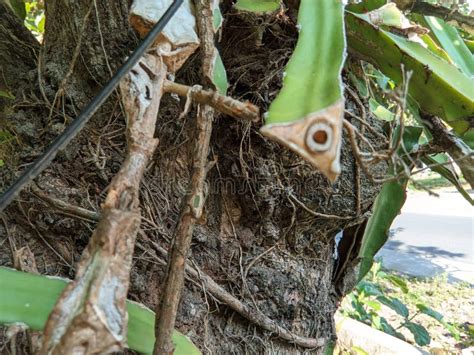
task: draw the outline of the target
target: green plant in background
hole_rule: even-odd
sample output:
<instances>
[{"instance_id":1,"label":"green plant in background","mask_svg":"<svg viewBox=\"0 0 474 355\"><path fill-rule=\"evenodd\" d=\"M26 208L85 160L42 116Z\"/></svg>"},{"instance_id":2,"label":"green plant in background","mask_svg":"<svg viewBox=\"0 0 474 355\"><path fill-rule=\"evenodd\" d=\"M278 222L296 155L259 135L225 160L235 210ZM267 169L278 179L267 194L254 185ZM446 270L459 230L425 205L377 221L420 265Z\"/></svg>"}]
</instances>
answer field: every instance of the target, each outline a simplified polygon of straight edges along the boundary
<instances>
[{"instance_id":1,"label":"green plant in background","mask_svg":"<svg viewBox=\"0 0 474 355\"><path fill-rule=\"evenodd\" d=\"M14 139L14 135L13 135L9 132L5 130L0 130L0 145L3 144L7 143L13 140Z\"/></svg>"},{"instance_id":2,"label":"green plant in background","mask_svg":"<svg viewBox=\"0 0 474 355\"><path fill-rule=\"evenodd\" d=\"M447 121L459 135L465 133L469 127L468 119L474 111L474 86L471 77L464 74L456 67L426 48L421 44L390 31L400 31L404 30L416 36L415 27L406 29L386 24L381 20L377 23L375 15L365 14L359 14L348 12L346 16L348 43L352 50L361 55L398 84L402 83L403 79L401 63L408 70L412 72L409 88L409 94L419 105L422 110L430 114L437 115ZM393 9L393 7L380 12L379 16ZM404 15L398 12L400 17Z\"/></svg>"},{"instance_id":3,"label":"green plant in background","mask_svg":"<svg viewBox=\"0 0 474 355\"><path fill-rule=\"evenodd\" d=\"M3 98L13 100L15 98L14 95L7 91L4 91L0 90L0 98Z\"/></svg>"},{"instance_id":4,"label":"green plant in background","mask_svg":"<svg viewBox=\"0 0 474 355\"><path fill-rule=\"evenodd\" d=\"M39 39L41 39L44 32L45 21L44 0L3 0L9 5L20 18L24 20L25 26Z\"/></svg>"},{"instance_id":5,"label":"green plant in background","mask_svg":"<svg viewBox=\"0 0 474 355\"><path fill-rule=\"evenodd\" d=\"M394 3L385 4L385 0L368 0L347 7L345 19L349 51L373 65L361 64L362 74L349 76L362 97L368 97L370 111L374 117L384 122L389 131L397 133L392 136L392 142L398 141L397 153L390 157L389 176L393 176L392 180L385 182L375 202L372 215L369 219L359 254L361 261L359 280L370 270L373 258L377 252L387 242L389 228L403 206L406 198L405 191L416 162L421 159L431 170L439 174L453 185L472 206L474 202L462 186L456 174L445 166L449 161L446 156L438 154L418 156L420 150L428 147L432 140L431 132L422 119L423 115L436 115L453 127L452 138L458 140L458 145L464 157L472 156L473 152L462 139L466 141L470 131L470 118L474 113L474 80L470 73L474 60L461 41L461 37L455 28L431 19L427 19L437 26L437 33L430 32L418 23L410 22ZM462 171L472 171L472 159L456 159ZM393 99L394 89L406 87L406 94L398 95L398 99ZM411 126L404 127L409 121ZM401 112L396 114L397 107Z\"/></svg>"},{"instance_id":6,"label":"green plant in background","mask_svg":"<svg viewBox=\"0 0 474 355\"><path fill-rule=\"evenodd\" d=\"M270 12L275 11L280 8L280 0L238 0L234 5L237 10L255 12L255 13L266 12Z\"/></svg>"},{"instance_id":7,"label":"green plant in background","mask_svg":"<svg viewBox=\"0 0 474 355\"><path fill-rule=\"evenodd\" d=\"M428 345L431 341L431 337L427 329L417 320L421 314L427 315L435 320L447 330L456 340L460 340L460 333L457 327L450 323L446 322L442 314L434 310L428 305L424 303L410 290L409 285L405 279L397 275L386 272L382 270L380 262L376 262L368 274L356 287L354 291L349 294L343 302L341 310L342 314L367 324L374 328L406 341L405 337L401 332L402 327L406 329L412 334L417 345L422 346ZM382 281L397 289L409 299L411 299L416 310L411 312L406 304L397 297L390 296L387 292L387 288L382 286ZM395 321L390 322L382 314L382 306L390 308L398 316Z\"/></svg>"},{"instance_id":8,"label":"green plant in background","mask_svg":"<svg viewBox=\"0 0 474 355\"><path fill-rule=\"evenodd\" d=\"M18 323L27 325L30 330L42 330L51 311L57 299L68 282L62 279L30 274L0 267L0 325L6 325ZM151 310L139 304L128 301L128 308L129 319L128 328L128 336L127 343L130 348L144 354L149 354L153 353L155 315ZM201 353L189 339L175 330L173 337L175 348L174 355L197 355Z\"/></svg>"},{"instance_id":9,"label":"green plant in background","mask_svg":"<svg viewBox=\"0 0 474 355\"><path fill-rule=\"evenodd\" d=\"M45 17L44 5L43 1L33 1L25 1L24 6L25 6L26 14L24 18L25 22L25 26L39 39L41 39L44 32L46 18Z\"/></svg>"}]
</instances>

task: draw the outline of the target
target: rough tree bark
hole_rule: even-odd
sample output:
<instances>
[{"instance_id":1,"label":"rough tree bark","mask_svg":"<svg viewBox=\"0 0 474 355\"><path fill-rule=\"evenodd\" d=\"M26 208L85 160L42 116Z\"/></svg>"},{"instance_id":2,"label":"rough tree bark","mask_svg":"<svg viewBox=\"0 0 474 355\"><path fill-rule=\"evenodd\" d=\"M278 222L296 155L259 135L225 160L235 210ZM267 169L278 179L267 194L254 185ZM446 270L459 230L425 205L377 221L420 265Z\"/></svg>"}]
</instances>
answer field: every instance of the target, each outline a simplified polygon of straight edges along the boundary
<instances>
[{"instance_id":1,"label":"rough tree bark","mask_svg":"<svg viewBox=\"0 0 474 355\"><path fill-rule=\"evenodd\" d=\"M17 17L6 3L2 0L0 0L0 38L2 39L0 42L0 90L9 92L14 95L20 83L28 78L26 74L36 66L36 60L39 44L29 30L20 23Z\"/></svg>"},{"instance_id":2,"label":"rough tree bark","mask_svg":"<svg viewBox=\"0 0 474 355\"><path fill-rule=\"evenodd\" d=\"M209 160L217 160L207 179L208 196L202 216L194 230L189 263L199 268L256 314L265 315L287 330L302 337L324 339L327 343L335 337L333 316L343 293L334 275L350 275L350 270L340 270L337 265L352 266L352 262L334 259L335 235L341 230L364 221L379 188L362 175L360 179L348 142L344 143L342 151L343 174L334 185L289 151L263 138L258 131L261 123L238 122L229 117L215 115ZM10 147L6 170L1 173L6 185L23 165L32 160L92 96L136 43L127 23L129 0L83 0L75 2L50 0L46 2L47 14L46 31L39 62L39 82L36 75L37 62L3 30L6 21L0 12L0 44L8 43L22 73L33 73L33 80L23 89L22 106L10 106L12 113L1 119L18 138ZM142 229L145 234L138 239L139 251L134 258L129 297L154 308L158 300L164 269L153 243L167 249L176 226L192 168L195 111L178 120L183 105L173 97L166 95L161 105L156 133L160 143L153 162L148 168L141 191ZM294 47L297 34L294 18L274 17L241 16L231 11L231 0L222 3L225 20L219 45L228 73L232 96L252 101L265 111L280 88L285 63ZM37 181L38 188L51 197L97 212L109 182L118 169L123 156L125 124L117 98L112 98L85 130ZM18 248L28 244L36 255L39 272L70 277L95 223L47 206L33 194L26 192L7 210L5 225L0 225L0 236L4 237L8 229ZM303 348L262 329L209 295L200 283L186 282L178 312L176 327L187 335L205 352L221 353L304 352ZM199 84L200 61L196 56L178 73L176 81L188 85ZM10 252L6 243L0 245L0 265L11 265ZM352 98L347 96L347 109L358 115L362 114ZM377 147L381 145L380 138L366 131L367 138ZM26 119L33 120L33 126L26 130L22 125ZM5 68L9 62L0 53L0 67ZM30 36L22 29L23 42ZM17 120L20 110L24 120Z\"/></svg>"}]
</instances>

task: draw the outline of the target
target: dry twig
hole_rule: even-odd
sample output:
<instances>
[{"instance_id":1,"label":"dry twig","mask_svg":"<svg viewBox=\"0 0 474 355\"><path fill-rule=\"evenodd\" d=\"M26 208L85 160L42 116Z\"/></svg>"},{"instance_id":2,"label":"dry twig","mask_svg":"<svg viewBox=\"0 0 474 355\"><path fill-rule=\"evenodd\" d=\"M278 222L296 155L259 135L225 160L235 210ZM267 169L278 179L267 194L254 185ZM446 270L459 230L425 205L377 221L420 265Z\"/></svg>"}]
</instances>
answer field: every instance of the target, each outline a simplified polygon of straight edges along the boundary
<instances>
[{"instance_id":1,"label":"dry twig","mask_svg":"<svg viewBox=\"0 0 474 355\"><path fill-rule=\"evenodd\" d=\"M449 131L444 123L436 116L424 115L423 119L425 126L432 134L434 143L447 152L453 159L458 161L458 164L465 178L473 189L474 187L474 158L472 150L459 138L453 133ZM471 156L466 160L462 160L460 159L466 156Z\"/></svg>"},{"instance_id":2,"label":"dry twig","mask_svg":"<svg viewBox=\"0 0 474 355\"><path fill-rule=\"evenodd\" d=\"M193 168L189 191L185 197L185 201L175 233L168 263L162 294L156 309L156 317L155 330L156 340L153 354L171 354L174 348L171 338L175 323L178 306L184 284L185 268L187 256L190 248L195 221L201 217L205 201L205 193L204 188L207 171L207 160L212 129L214 111L209 105L199 105L196 119L197 125L193 162ZM204 68L208 67L214 53L214 34L212 20L212 10L209 0L196 0L196 19L201 42L201 52ZM204 72L204 77L210 77L212 73Z\"/></svg>"},{"instance_id":3,"label":"dry twig","mask_svg":"<svg viewBox=\"0 0 474 355\"><path fill-rule=\"evenodd\" d=\"M165 92L176 94L183 97L187 97L189 94L198 104L206 104L223 113L238 119L255 122L259 122L259 108L256 106L248 102L242 102L227 96L222 95L212 90L194 89L191 87L166 80L164 83L164 88Z\"/></svg>"},{"instance_id":4,"label":"dry twig","mask_svg":"<svg viewBox=\"0 0 474 355\"><path fill-rule=\"evenodd\" d=\"M78 206L75 206L66 202L51 196L48 194L33 186L32 187L32 192L40 199L61 212L67 215L72 215L84 219L92 221L100 221L100 214L96 212L85 209Z\"/></svg>"}]
</instances>

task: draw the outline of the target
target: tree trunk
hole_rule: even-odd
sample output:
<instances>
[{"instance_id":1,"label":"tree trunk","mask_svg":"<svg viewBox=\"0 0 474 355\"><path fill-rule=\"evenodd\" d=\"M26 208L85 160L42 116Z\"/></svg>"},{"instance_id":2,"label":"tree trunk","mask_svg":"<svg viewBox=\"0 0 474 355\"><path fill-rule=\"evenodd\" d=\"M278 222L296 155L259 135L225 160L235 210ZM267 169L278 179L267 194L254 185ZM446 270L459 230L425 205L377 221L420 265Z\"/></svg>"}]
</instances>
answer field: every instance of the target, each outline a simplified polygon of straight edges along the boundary
<instances>
[{"instance_id":1,"label":"tree trunk","mask_svg":"<svg viewBox=\"0 0 474 355\"><path fill-rule=\"evenodd\" d=\"M22 24L13 12L10 7L6 5L5 0L0 0L0 66L0 90L11 93L14 96L20 83L28 79L27 73L36 67L37 52L39 48L39 44L31 33Z\"/></svg>"},{"instance_id":2,"label":"tree trunk","mask_svg":"<svg viewBox=\"0 0 474 355\"><path fill-rule=\"evenodd\" d=\"M24 97L31 93L31 84L35 79L36 58L38 54L39 44L30 31L26 29L10 7L6 4L4 0L0 0L0 90L2 94L0 98L0 160L7 164L16 163L17 156L11 146L5 143L15 134L20 141L22 132L30 130L39 120L34 116L26 118L21 109L10 109L13 105L21 107ZM0 168L0 189L5 188L5 184L12 175Z\"/></svg>"},{"instance_id":3,"label":"tree trunk","mask_svg":"<svg viewBox=\"0 0 474 355\"><path fill-rule=\"evenodd\" d=\"M43 74L54 89L61 89L61 84L69 100L81 107L90 101L91 97L104 82L113 75L117 67L134 47L136 43L136 38L128 27L128 13L129 1L119 0L83 0L70 2L58 0L46 0L46 23L44 43L42 54L44 61Z\"/></svg>"},{"instance_id":4,"label":"tree trunk","mask_svg":"<svg viewBox=\"0 0 474 355\"><path fill-rule=\"evenodd\" d=\"M195 228L190 261L257 314L263 314L296 335L333 341L335 334L333 317L342 296L352 286L350 276L357 250L335 258L335 235L342 230L363 222L379 189L358 171L348 142L344 142L342 150L342 174L334 185L311 167L286 149L265 139L259 132L260 124L241 123L222 115L214 120L210 159L218 161L207 177L208 195L201 224ZM11 181L13 174L42 150L47 141L61 132L66 123L77 114L136 44L127 22L129 1L111 0L70 2L46 0L47 22L39 69L40 80L30 80L30 87L23 90L26 100L36 104L22 107L22 116L37 122L26 136L17 122L19 107L12 106L6 122L19 139L10 151L14 158L6 157L8 173L1 173L6 181ZM165 267L159 263L152 241L168 249L188 184L192 162L195 113L191 111L183 120L178 118L184 105L168 95L162 102L156 132L160 142L154 161L149 167L141 190L142 228L146 237L139 237L131 278L130 298L156 308ZM222 8L225 18L219 47L228 73L232 96L252 101L265 111L280 89L284 66L295 44L297 33L294 18L243 16L232 11L230 1L224 1ZM103 193L122 160L125 124L117 98L112 98L80 135L37 181L39 188L55 198L98 212ZM82 220L49 208L32 193L26 192L7 211L5 225L0 227L0 235L5 238L8 229L16 249L28 244L36 255L39 272L73 277L74 265L88 240L94 222ZM302 348L258 327L206 293L201 284L187 281L178 312L177 328L189 336L204 353L222 353L305 352ZM21 73L36 69L31 55L0 30L0 49L5 38L14 54L20 57ZM199 61L192 58L178 74L175 81L191 85L199 84ZM9 246L4 242L0 247L0 265L11 265ZM347 97L347 109L360 114L351 97ZM0 52L0 64L2 68L11 62ZM377 147L381 143L367 131L367 138ZM6 21L0 14L0 26ZM45 86L40 90L38 82Z\"/></svg>"}]
</instances>

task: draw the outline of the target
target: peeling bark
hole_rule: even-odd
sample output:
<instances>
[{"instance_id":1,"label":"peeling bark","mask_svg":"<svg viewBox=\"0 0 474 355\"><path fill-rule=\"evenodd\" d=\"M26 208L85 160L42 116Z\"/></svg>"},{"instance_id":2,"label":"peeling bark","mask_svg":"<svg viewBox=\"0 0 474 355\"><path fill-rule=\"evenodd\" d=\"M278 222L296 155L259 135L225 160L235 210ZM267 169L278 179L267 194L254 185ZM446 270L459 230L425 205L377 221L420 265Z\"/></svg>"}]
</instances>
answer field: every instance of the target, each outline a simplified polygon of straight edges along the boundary
<instances>
[{"instance_id":1,"label":"peeling bark","mask_svg":"<svg viewBox=\"0 0 474 355\"><path fill-rule=\"evenodd\" d=\"M104 205L101 219L79 263L74 281L67 286L49 317L45 330L42 352L53 354L85 354L108 353L121 350L125 346L127 330L127 312L125 303L129 284L129 276L136 237L140 223L139 196L139 186L147 165L158 143L153 134L167 69L157 54L147 54L133 70L128 79L121 83L125 109L128 117L128 147L127 156L120 170L111 183ZM149 70L154 74L153 78L149 77ZM142 66L147 66L148 70L144 70Z\"/></svg>"}]
</instances>

